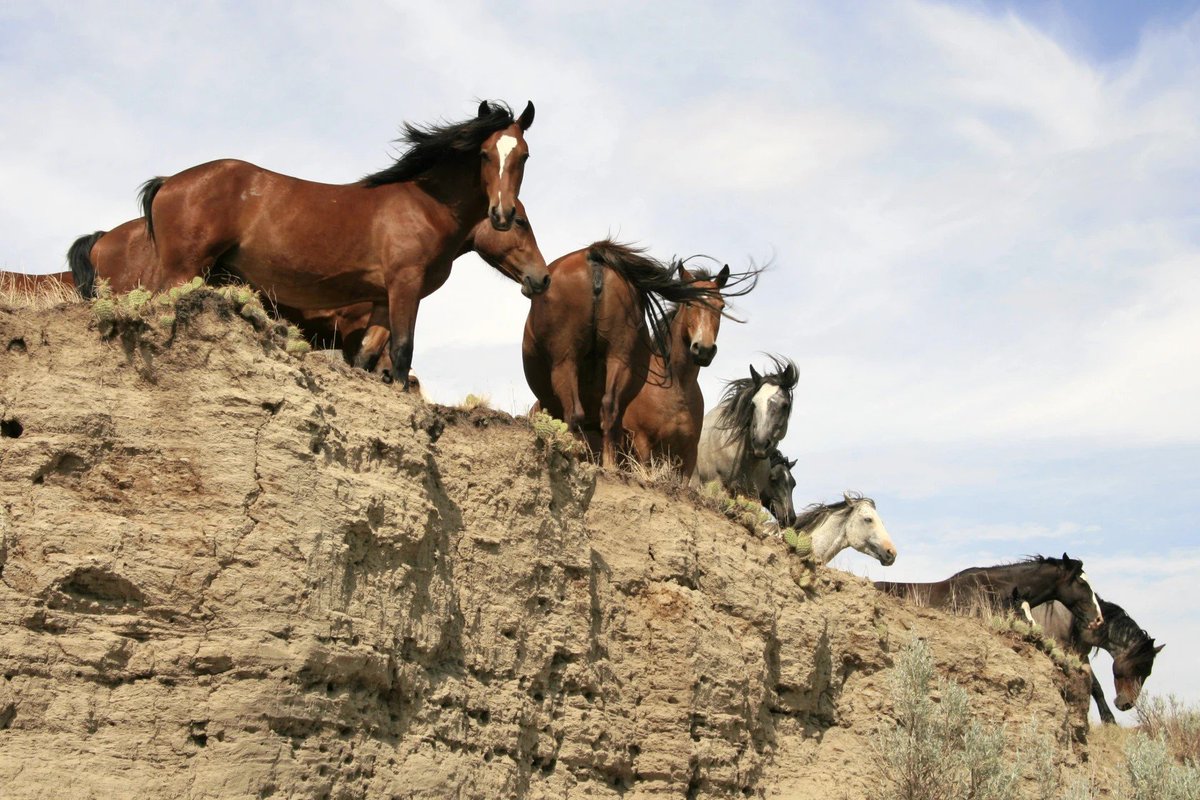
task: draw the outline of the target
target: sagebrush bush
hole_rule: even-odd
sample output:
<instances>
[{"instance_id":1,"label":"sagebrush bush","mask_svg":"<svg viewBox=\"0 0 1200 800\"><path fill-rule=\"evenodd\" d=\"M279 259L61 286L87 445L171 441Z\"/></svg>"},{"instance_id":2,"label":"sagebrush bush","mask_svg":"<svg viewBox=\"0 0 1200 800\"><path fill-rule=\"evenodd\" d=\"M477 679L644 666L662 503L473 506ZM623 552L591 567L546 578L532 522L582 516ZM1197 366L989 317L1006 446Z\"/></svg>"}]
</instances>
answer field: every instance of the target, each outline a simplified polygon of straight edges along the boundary
<instances>
[{"instance_id":1,"label":"sagebrush bush","mask_svg":"<svg viewBox=\"0 0 1200 800\"><path fill-rule=\"evenodd\" d=\"M1010 800L1017 797L1017 786L1021 776L1019 762L1005 756L1005 729L971 719L968 699L964 690L952 682L937 679L936 684L940 702L934 702L930 694L935 684L933 661L926 642L914 639L899 653L892 679L892 695L897 725L882 731L876 743L879 785L883 788L882 797L898 800Z\"/></svg>"},{"instance_id":2,"label":"sagebrush bush","mask_svg":"<svg viewBox=\"0 0 1200 800\"><path fill-rule=\"evenodd\" d=\"M1190 765L1178 763L1170 751L1164 739L1143 734L1130 737L1126 750L1126 777L1128 784L1127 800L1197 800L1200 796L1200 769Z\"/></svg>"},{"instance_id":3,"label":"sagebrush bush","mask_svg":"<svg viewBox=\"0 0 1200 800\"><path fill-rule=\"evenodd\" d=\"M1200 769L1200 709L1189 707L1172 695L1168 698L1143 696L1137 704L1137 714L1140 730L1151 737L1162 740L1175 758L1183 764Z\"/></svg>"}]
</instances>

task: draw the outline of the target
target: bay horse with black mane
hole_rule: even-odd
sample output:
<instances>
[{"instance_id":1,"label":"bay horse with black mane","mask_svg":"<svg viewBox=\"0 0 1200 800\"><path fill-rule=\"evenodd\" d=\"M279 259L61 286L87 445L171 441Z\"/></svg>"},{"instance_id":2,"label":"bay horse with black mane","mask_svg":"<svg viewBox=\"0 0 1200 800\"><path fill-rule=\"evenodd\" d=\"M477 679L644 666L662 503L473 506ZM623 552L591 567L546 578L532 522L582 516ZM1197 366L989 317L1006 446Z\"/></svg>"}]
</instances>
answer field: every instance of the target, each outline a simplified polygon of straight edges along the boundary
<instances>
[{"instance_id":1,"label":"bay horse with black mane","mask_svg":"<svg viewBox=\"0 0 1200 800\"><path fill-rule=\"evenodd\" d=\"M566 422L577 436L591 444L589 434L599 434L602 464L615 465L624 410L646 381L653 353L669 356L665 303L718 302L721 291L710 285L678 279L679 264L669 266L646 256L644 250L605 239L561 257L549 265L550 289L532 299L523 337L523 365L527 382L541 409ZM756 279L757 269L727 278L726 286Z\"/></svg>"},{"instance_id":2,"label":"bay horse with black mane","mask_svg":"<svg viewBox=\"0 0 1200 800\"><path fill-rule=\"evenodd\" d=\"M681 478L688 481L695 469L697 448L704 414L704 398L698 382L699 370L711 364L717 349L716 340L725 306L721 291L729 280L730 268L726 264L715 277L700 269L680 269L681 280L715 292L709 298L677 304L665 317L668 362L661 353L651 352L649 374L641 389L625 407L622 424L631 456L643 464L650 465L654 459L662 459L677 467Z\"/></svg>"},{"instance_id":3,"label":"bay horse with black mane","mask_svg":"<svg viewBox=\"0 0 1200 800\"><path fill-rule=\"evenodd\" d=\"M1036 556L1017 563L965 569L944 580L930 583L874 582L875 587L884 592L923 606L944 608L961 613L969 613L981 608L1005 608L1027 616L1031 607L1054 600L1061 602L1086 626L1095 628L1103 622L1103 614L1083 567L1082 561L1069 558L1065 552L1062 558Z\"/></svg>"},{"instance_id":4,"label":"bay horse with black mane","mask_svg":"<svg viewBox=\"0 0 1200 800\"><path fill-rule=\"evenodd\" d=\"M69 285L75 285L75 275L89 286L85 296L93 296L92 284L96 278L106 279L115 293L124 293L140 287L152 291L161 291L179 284L177 277L163 274L142 217L126 222L107 232L103 231L80 237L67 253L73 271L53 276ZM523 204L519 199L512 227L506 231L496 231L489 220L482 221L467 235L457 256L474 251L488 264L510 280L527 287L530 280L545 282L548 272ZM279 315L298 326L307 340L317 349L340 348L347 363L355 364L358 359L374 307L370 302L326 309L298 309L270 302L271 297L265 297ZM391 363L384 352L386 339L361 359L368 364L383 355L382 368L390 371ZM211 280L241 277L217 273L205 276ZM441 287L430 280L431 291Z\"/></svg>"},{"instance_id":5,"label":"bay horse with black mane","mask_svg":"<svg viewBox=\"0 0 1200 800\"><path fill-rule=\"evenodd\" d=\"M459 123L425 126L406 124L402 140L410 146L392 166L346 185L321 184L278 174L239 160L220 160L193 167L168 178L154 178L142 188L142 207L161 271L181 281L219 269L241 277L277 302L298 309L323 309L370 301L373 310L362 353L370 353L390 337L390 358L406 390L419 300L442 284L469 231L486 218L499 232L512 227L528 149L524 136L535 115L531 102L517 118L505 105L483 101L476 117ZM549 279L526 276L528 294L545 291ZM359 366L369 367L360 352Z\"/></svg>"},{"instance_id":6,"label":"bay horse with black mane","mask_svg":"<svg viewBox=\"0 0 1200 800\"><path fill-rule=\"evenodd\" d=\"M1103 723L1115 723L1115 717L1106 702L1103 689L1091 666L1089 658L1093 649L1102 648L1109 652L1113 661L1112 669L1116 691L1115 704L1119 710L1125 711L1133 707L1137 701L1144 683L1151 673L1155 658L1166 644L1155 645L1155 640L1131 618L1123 608L1096 595L1104 621L1098 627L1090 628L1083 624L1061 603L1056 601L1033 607L1031 619L1043 628L1044 633L1059 641L1065 648L1074 653L1087 665L1091 680L1091 694L1096 703L1099 715Z\"/></svg>"}]
</instances>

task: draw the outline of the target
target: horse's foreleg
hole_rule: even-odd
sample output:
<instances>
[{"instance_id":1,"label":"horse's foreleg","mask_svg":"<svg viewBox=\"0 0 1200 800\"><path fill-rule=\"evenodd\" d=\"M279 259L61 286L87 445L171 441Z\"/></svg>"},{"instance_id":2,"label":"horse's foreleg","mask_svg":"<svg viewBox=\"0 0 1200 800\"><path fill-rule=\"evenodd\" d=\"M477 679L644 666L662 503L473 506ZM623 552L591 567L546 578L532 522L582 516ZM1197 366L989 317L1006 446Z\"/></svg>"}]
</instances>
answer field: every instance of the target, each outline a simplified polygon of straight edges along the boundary
<instances>
[{"instance_id":1,"label":"horse's foreleg","mask_svg":"<svg viewBox=\"0 0 1200 800\"><path fill-rule=\"evenodd\" d=\"M391 324L391 345L389 353L392 364L392 374L401 384L405 392L409 391L410 383L410 373L413 357L413 344L417 311L420 299L419 287L411 287L399 281L389 287L389 313Z\"/></svg>"},{"instance_id":2,"label":"horse's foreleg","mask_svg":"<svg viewBox=\"0 0 1200 800\"><path fill-rule=\"evenodd\" d=\"M1107 703L1103 690L1099 681L1089 663L1089 672L1091 679L1091 695L1097 705L1097 709L1102 722L1106 724L1115 724L1115 717Z\"/></svg>"},{"instance_id":3,"label":"horse's foreleg","mask_svg":"<svg viewBox=\"0 0 1200 800\"><path fill-rule=\"evenodd\" d=\"M369 372L374 369L390 338L388 307L376 303L372 310L366 331L353 358L353 365L357 368L363 369Z\"/></svg>"}]
</instances>

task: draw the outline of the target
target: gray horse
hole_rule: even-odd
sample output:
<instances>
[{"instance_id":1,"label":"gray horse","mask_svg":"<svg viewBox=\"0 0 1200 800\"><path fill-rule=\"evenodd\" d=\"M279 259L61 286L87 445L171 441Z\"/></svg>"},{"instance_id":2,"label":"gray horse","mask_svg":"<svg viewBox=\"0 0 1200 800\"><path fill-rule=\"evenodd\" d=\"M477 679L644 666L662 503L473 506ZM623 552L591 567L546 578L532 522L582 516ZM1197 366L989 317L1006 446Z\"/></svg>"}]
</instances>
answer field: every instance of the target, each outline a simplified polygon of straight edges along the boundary
<instances>
[{"instance_id":1,"label":"gray horse","mask_svg":"<svg viewBox=\"0 0 1200 800\"><path fill-rule=\"evenodd\" d=\"M792 405L792 395L798 379L798 370L792 360L771 356L776 372L762 376L750 365L750 377L730 381L720 403L705 416L698 446L697 465L691 482L698 487L716 479L730 494L759 497L769 486L771 464L770 455L786 434Z\"/></svg>"},{"instance_id":2,"label":"gray horse","mask_svg":"<svg viewBox=\"0 0 1200 800\"><path fill-rule=\"evenodd\" d=\"M796 521L796 514L793 501L793 491L796 483L791 471L797 460L790 460L777 449L773 449L768 457L770 465L767 486L760 490L760 502L775 518L781 527L792 527Z\"/></svg>"}]
</instances>

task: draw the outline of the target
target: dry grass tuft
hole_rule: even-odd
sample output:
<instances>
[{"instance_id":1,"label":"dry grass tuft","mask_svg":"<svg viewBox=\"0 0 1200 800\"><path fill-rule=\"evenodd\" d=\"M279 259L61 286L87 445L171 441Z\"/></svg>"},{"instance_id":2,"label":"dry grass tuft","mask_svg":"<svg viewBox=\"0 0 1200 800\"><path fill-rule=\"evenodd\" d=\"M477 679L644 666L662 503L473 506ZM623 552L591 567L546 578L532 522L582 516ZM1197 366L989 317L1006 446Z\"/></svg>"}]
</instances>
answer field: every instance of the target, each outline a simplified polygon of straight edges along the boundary
<instances>
[{"instance_id":1,"label":"dry grass tuft","mask_svg":"<svg viewBox=\"0 0 1200 800\"><path fill-rule=\"evenodd\" d=\"M681 470L681 465L678 459L668 459L655 456L651 460L649 464L645 464L630 456L626 463L626 468L631 475L640 482L646 485L667 489L676 489L684 485Z\"/></svg>"},{"instance_id":2,"label":"dry grass tuft","mask_svg":"<svg viewBox=\"0 0 1200 800\"><path fill-rule=\"evenodd\" d=\"M1181 763L1200 769L1200 708L1190 707L1171 694L1167 698L1142 696L1137 705L1137 714L1140 730L1147 735L1163 741L1174 758Z\"/></svg>"},{"instance_id":3,"label":"dry grass tuft","mask_svg":"<svg viewBox=\"0 0 1200 800\"><path fill-rule=\"evenodd\" d=\"M470 411L481 408L486 410L492 408L490 396L486 394L480 395L469 393L459 405L459 408L466 411Z\"/></svg>"},{"instance_id":4,"label":"dry grass tuft","mask_svg":"<svg viewBox=\"0 0 1200 800\"><path fill-rule=\"evenodd\" d=\"M34 310L44 310L66 303L82 302L75 288L49 276L36 276L19 273L0 272L0 305L12 308L26 308Z\"/></svg>"}]
</instances>

